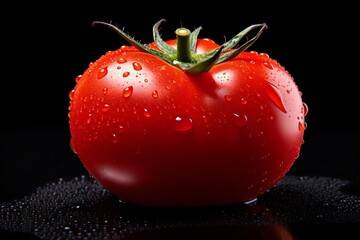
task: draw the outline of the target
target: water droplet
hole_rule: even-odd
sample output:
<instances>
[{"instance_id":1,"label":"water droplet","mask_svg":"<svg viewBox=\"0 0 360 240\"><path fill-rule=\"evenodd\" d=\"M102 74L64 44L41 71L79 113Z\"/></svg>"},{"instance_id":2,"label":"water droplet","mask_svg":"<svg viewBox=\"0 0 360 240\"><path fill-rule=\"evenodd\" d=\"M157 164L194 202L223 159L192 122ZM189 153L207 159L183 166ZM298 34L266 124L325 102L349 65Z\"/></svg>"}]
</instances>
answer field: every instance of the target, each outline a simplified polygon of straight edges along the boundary
<instances>
[{"instance_id":1,"label":"water droplet","mask_svg":"<svg viewBox=\"0 0 360 240\"><path fill-rule=\"evenodd\" d=\"M141 70L142 68L141 64L137 62L133 62L132 66L133 64L133 69L137 71Z\"/></svg>"},{"instance_id":2,"label":"water droplet","mask_svg":"<svg viewBox=\"0 0 360 240\"><path fill-rule=\"evenodd\" d=\"M225 94L224 99L229 102L230 100L231 102L232 97L230 95L226 95Z\"/></svg>"},{"instance_id":3,"label":"water droplet","mask_svg":"<svg viewBox=\"0 0 360 240\"><path fill-rule=\"evenodd\" d=\"M104 104L102 110L103 112L107 112L110 108L109 104Z\"/></svg>"},{"instance_id":4,"label":"water droplet","mask_svg":"<svg viewBox=\"0 0 360 240\"><path fill-rule=\"evenodd\" d=\"M143 113L145 117L150 117L151 115L151 113L147 110L149 109L144 109Z\"/></svg>"},{"instance_id":5,"label":"water droplet","mask_svg":"<svg viewBox=\"0 0 360 240\"><path fill-rule=\"evenodd\" d=\"M133 87L131 86L124 88L123 93L122 93L125 98L126 96L126 98L131 96L133 92Z\"/></svg>"},{"instance_id":6,"label":"water droplet","mask_svg":"<svg viewBox=\"0 0 360 240\"><path fill-rule=\"evenodd\" d=\"M303 106L302 111L305 117L308 113L308 105L307 104L303 102Z\"/></svg>"},{"instance_id":7,"label":"water droplet","mask_svg":"<svg viewBox=\"0 0 360 240\"><path fill-rule=\"evenodd\" d=\"M244 114L240 114L234 113L233 116L234 116L234 120L236 125L242 127L246 125L247 121L248 120L246 115Z\"/></svg>"},{"instance_id":8,"label":"water droplet","mask_svg":"<svg viewBox=\"0 0 360 240\"><path fill-rule=\"evenodd\" d=\"M75 82L78 83L82 77L82 75L78 75L75 79Z\"/></svg>"},{"instance_id":9,"label":"water droplet","mask_svg":"<svg viewBox=\"0 0 360 240\"><path fill-rule=\"evenodd\" d=\"M126 59L122 57L118 59L117 62L117 63L122 64L127 62L127 59Z\"/></svg>"},{"instance_id":10,"label":"water droplet","mask_svg":"<svg viewBox=\"0 0 360 240\"><path fill-rule=\"evenodd\" d=\"M304 126L300 121L298 124L298 128L301 133L304 129Z\"/></svg>"},{"instance_id":11,"label":"water droplet","mask_svg":"<svg viewBox=\"0 0 360 240\"><path fill-rule=\"evenodd\" d=\"M108 72L108 71L107 67L103 67L105 68L100 69L98 73L97 78L100 79L106 76Z\"/></svg>"},{"instance_id":12,"label":"water droplet","mask_svg":"<svg viewBox=\"0 0 360 240\"><path fill-rule=\"evenodd\" d=\"M118 132L121 133L125 132L125 127L123 125L119 125L118 128Z\"/></svg>"},{"instance_id":13,"label":"water droplet","mask_svg":"<svg viewBox=\"0 0 360 240\"><path fill-rule=\"evenodd\" d=\"M158 98L158 91L156 90L154 90L151 95L152 95L153 98L156 99Z\"/></svg>"},{"instance_id":14,"label":"water droplet","mask_svg":"<svg viewBox=\"0 0 360 240\"><path fill-rule=\"evenodd\" d=\"M123 73L123 77L128 77L130 74L131 73L127 71Z\"/></svg>"},{"instance_id":15,"label":"water droplet","mask_svg":"<svg viewBox=\"0 0 360 240\"><path fill-rule=\"evenodd\" d=\"M183 132L188 131L192 128L193 124L193 122L191 118L189 116L185 115L180 115L175 118L174 130L175 129L176 131Z\"/></svg>"},{"instance_id":16,"label":"water droplet","mask_svg":"<svg viewBox=\"0 0 360 240\"><path fill-rule=\"evenodd\" d=\"M69 98L71 101L74 95L74 92L76 91L72 90L69 92Z\"/></svg>"},{"instance_id":17,"label":"water droplet","mask_svg":"<svg viewBox=\"0 0 360 240\"><path fill-rule=\"evenodd\" d=\"M269 83L265 85L265 90L267 95L270 99L282 112L287 113L280 90L274 85L270 83Z\"/></svg>"},{"instance_id":18,"label":"water droplet","mask_svg":"<svg viewBox=\"0 0 360 240\"><path fill-rule=\"evenodd\" d=\"M92 118L92 114L89 114L86 120L86 123L89 124L90 123Z\"/></svg>"},{"instance_id":19,"label":"water droplet","mask_svg":"<svg viewBox=\"0 0 360 240\"><path fill-rule=\"evenodd\" d=\"M268 68L271 69L273 69L273 65L272 64L268 62L264 62L263 65Z\"/></svg>"},{"instance_id":20,"label":"water droplet","mask_svg":"<svg viewBox=\"0 0 360 240\"><path fill-rule=\"evenodd\" d=\"M105 87L104 89L103 87L103 94L106 95L108 90L109 89Z\"/></svg>"},{"instance_id":21,"label":"water droplet","mask_svg":"<svg viewBox=\"0 0 360 240\"><path fill-rule=\"evenodd\" d=\"M112 135L112 141L113 143L117 143L119 140L116 134L114 132Z\"/></svg>"},{"instance_id":22,"label":"water droplet","mask_svg":"<svg viewBox=\"0 0 360 240\"><path fill-rule=\"evenodd\" d=\"M243 98L241 99L241 103L245 105L245 103L246 105L248 101L246 100L248 99Z\"/></svg>"}]
</instances>

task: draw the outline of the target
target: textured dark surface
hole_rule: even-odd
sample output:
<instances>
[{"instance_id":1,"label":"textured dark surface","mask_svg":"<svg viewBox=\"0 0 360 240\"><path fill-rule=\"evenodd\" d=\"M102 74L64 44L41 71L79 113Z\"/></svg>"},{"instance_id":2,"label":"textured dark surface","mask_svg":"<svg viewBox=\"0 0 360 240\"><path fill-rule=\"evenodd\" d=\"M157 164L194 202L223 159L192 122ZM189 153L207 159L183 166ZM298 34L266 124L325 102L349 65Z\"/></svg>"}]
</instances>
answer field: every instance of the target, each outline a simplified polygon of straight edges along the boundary
<instances>
[{"instance_id":1,"label":"textured dark surface","mask_svg":"<svg viewBox=\"0 0 360 240\"><path fill-rule=\"evenodd\" d=\"M174 209L161 209L136 206L121 202L92 179L86 176L82 176L67 180L63 179L39 187L31 194L18 199L0 203L0 235L1 239L59 239L203 239L308 239L317 235L321 237L333 236L337 234L356 238L357 231L360 226L360 186L347 180L325 177L313 177L288 175L267 193L258 198L256 202L246 205L241 204L237 205L200 208Z\"/></svg>"}]
</instances>

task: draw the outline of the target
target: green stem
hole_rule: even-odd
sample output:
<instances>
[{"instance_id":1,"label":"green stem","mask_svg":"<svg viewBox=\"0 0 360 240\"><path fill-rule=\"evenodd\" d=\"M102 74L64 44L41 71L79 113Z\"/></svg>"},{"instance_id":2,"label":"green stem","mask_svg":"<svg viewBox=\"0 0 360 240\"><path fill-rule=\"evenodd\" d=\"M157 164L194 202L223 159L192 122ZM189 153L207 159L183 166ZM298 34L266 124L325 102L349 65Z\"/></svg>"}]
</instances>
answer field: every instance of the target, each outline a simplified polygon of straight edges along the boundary
<instances>
[{"instance_id":1,"label":"green stem","mask_svg":"<svg viewBox=\"0 0 360 240\"><path fill-rule=\"evenodd\" d=\"M191 47L190 37L191 33L190 30L189 30L185 28L179 28L174 32L176 33L177 43L177 60L183 62L192 62Z\"/></svg>"}]
</instances>

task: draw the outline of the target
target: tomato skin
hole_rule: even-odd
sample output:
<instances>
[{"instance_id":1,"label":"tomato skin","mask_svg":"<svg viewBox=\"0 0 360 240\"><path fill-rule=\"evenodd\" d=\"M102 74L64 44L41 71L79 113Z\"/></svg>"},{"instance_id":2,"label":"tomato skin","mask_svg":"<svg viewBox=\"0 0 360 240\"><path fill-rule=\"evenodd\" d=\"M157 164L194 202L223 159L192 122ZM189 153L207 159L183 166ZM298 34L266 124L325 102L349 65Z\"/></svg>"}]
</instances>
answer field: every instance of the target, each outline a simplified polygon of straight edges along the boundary
<instances>
[{"instance_id":1,"label":"tomato skin","mask_svg":"<svg viewBox=\"0 0 360 240\"><path fill-rule=\"evenodd\" d=\"M190 74L152 55L139 51L132 47L124 46L118 50L108 52L90 65L83 75L79 76L74 89L70 94L69 118L72 148L92 176L107 189L123 201L136 204L159 207L181 207L231 204L249 201L259 197L273 187L289 170L299 155L306 127L305 118L308 108L302 101L301 94L291 75L278 62L267 55L254 52L243 52L233 59L214 66L210 71L199 74ZM219 46L209 39L198 39L197 52L208 51ZM169 40L168 45L174 45L177 41ZM153 43L150 47L157 48Z\"/></svg>"}]
</instances>

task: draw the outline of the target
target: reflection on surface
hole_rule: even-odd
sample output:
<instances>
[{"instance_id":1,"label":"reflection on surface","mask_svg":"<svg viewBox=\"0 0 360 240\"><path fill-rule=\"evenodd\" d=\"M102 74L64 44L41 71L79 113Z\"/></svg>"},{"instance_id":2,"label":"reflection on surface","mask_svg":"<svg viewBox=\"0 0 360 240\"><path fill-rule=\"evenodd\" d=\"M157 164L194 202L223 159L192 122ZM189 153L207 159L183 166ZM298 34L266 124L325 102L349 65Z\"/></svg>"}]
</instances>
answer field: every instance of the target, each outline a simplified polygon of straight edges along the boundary
<instances>
[{"instance_id":1,"label":"reflection on surface","mask_svg":"<svg viewBox=\"0 0 360 240\"><path fill-rule=\"evenodd\" d=\"M207 226L197 227L177 228L173 228L132 233L121 239L128 240L146 240L150 239L165 240L182 240L186 239L203 240L218 240L222 239L227 240L266 240L291 240L295 239L288 229L284 225L278 224L270 224L268 225L251 225L229 226Z\"/></svg>"},{"instance_id":2,"label":"reflection on surface","mask_svg":"<svg viewBox=\"0 0 360 240\"><path fill-rule=\"evenodd\" d=\"M360 210L360 200L355 191L348 191L349 182L344 180L320 177L303 177L287 176L277 186L254 202L247 204L198 208L171 209L142 207L121 202L98 184L95 180L88 177L83 176L66 181L61 179L57 182L47 184L38 188L34 193L21 199L0 203L0 239L17 239L10 236L23 236L22 240L29 239L113 239L139 240L146 239L167 239L171 240L184 239L231 239L294 239L299 240L313 238L325 239L339 233L343 234L341 239L347 239L346 235L350 236L354 233L358 234Z\"/></svg>"}]
</instances>

